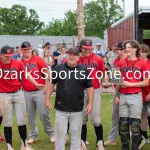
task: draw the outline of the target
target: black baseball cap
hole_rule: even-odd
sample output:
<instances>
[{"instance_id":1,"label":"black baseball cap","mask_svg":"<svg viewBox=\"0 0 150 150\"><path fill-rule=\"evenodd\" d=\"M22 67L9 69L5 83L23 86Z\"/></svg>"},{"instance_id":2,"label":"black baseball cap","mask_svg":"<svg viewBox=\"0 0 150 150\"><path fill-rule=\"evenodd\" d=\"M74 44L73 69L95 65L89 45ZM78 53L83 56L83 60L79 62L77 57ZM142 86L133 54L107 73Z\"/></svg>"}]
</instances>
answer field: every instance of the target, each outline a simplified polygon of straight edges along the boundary
<instances>
[{"instance_id":1,"label":"black baseball cap","mask_svg":"<svg viewBox=\"0 0 150 150\"><path fill-rule=\"evenodd\" d=\"M80 53L78 48L76 47L72 47L74 48L70 48L65 52L68 53L72 53L76 55L80 55L78 54Z\"/></svg>"},{"instance_id":2,"label":"black baseball cap","mask_svg":"<svg viewBox=\"0 0 150 150\"><path fill-rule=\"evenodd\" d=\"M116 42L115 49L116 50L123 50L124 49L123 44L123 42L118 42L117 44Z\"/></svg>"},{"instance_id":3,"label":"black baseball cap","mask_svg":"<svg viewBox=\"0 0 150 150\"><path fill-rule=\"evenodd\" d=\"M88 39L83 39L80 41L80 45L84 48L89 49L93 49L94 47L92 45L92 40Z\"/></svg>"},{"instance_id":4,"label":"black baseball cap","mask_svg":"<svg viewBox=\"0 0 150 150\"><path fill-rule=\"evenodd\" d=\"M5 56L13 56L14 55L14 51L13 51L12 47L11 47L7 45L5 47L4 45L1 49L1 54Z\"/></svg>"},{"instance_id":5,"label":"black baseball cap","mask_svg":"<svg viewBox=\"0 0 150 150\"><path fill-rule=\"evenodd\" d=\"M49 42L46 42L44 46L51 45Z\"/></svg>"},{"instance_id":6,"label":"black baseball cap","mask_svg":"<svg viewBox=\"0 0 150 150\"><path fill-rule=\"evenodd\" d=\"M21 49L26 49L31 48L31 44L27 41L24 41L21 45Z\"/></svg>"}]
</instances>

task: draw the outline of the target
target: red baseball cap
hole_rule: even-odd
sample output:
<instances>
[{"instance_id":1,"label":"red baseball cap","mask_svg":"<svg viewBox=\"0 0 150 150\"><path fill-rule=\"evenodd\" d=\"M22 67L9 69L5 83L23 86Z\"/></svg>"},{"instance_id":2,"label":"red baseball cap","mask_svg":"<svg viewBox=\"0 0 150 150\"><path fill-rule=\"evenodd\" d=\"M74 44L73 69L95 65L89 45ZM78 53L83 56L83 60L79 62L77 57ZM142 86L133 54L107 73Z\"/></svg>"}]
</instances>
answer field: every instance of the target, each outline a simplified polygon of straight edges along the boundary
<instances>
[{"instance_id":1,"label":"red baseball cap","mask_svg":"<svg viewBox=\"0 0 150 150\"><path fill-rule=\"evenodd\" d=\"M4 45L1 49L1 53L0 54L4 56L13 56L14 54L12 47L11 47L7 45L5 47Z\"/></svg>"},{"instance_id":2,"label":"red baseball cap","mask_svg":"<svg viewBox=\"0 0 150 150\"><path fill-rule=\"evenodd\" d=\"M89 49L93 49L94 47L92 45L92 40L88 39L82 39L80 42L80 46L81 44L82 48Z\"/></svg>"}]
</instances>

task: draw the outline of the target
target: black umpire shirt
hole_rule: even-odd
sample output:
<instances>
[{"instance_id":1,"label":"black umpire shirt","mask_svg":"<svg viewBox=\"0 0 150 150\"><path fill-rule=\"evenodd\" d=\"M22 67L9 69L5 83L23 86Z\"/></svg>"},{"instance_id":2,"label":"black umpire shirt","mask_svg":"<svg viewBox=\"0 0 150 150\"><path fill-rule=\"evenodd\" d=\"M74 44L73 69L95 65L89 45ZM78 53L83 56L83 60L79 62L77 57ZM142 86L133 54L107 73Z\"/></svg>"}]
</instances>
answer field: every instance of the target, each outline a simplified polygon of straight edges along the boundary
<instances>
[{"instance_id":1,"label":"black umpire shirt","mask_svg":"<svg viewBox=\"0 0 150 150\"><path fill-rule=\"evenodd\" d=\"M71 112L78 112L83 110L84 103L83 98L84 100L84 91L87 87L88 88L92 87L92 83L91 79L88 78L89 74L87 68L82 65L79 65L79 64L75 67L73 68L68 66L67 63L62 64L58 65L57 65L52 72L52 83L55 84L56 84L56 94L55 105L55 109L62 111Z\"/></svg>"}]
</instances>

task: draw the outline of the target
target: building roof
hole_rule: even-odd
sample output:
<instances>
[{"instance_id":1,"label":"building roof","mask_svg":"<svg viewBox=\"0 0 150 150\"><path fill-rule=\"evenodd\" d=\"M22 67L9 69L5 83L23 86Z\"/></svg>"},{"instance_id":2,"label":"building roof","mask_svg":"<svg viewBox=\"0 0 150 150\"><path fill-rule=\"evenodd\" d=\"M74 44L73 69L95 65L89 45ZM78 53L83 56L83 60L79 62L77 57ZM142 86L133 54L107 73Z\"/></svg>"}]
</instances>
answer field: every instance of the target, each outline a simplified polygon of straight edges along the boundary
<instances>
[{"instance_id":1,"label":"building roof","mask_svg":"<svg viewBox=\"0 0 150 150\"><path fill-rule=\"evenodd\" d=\"M130 18L134 16L134 12L133 12L128 15L119 20L110 26L113 28L124 22ZM150 15L150 7L140 7L139 10L139 16L143 14L144 14L145 17L145 14L149 14ZM149 15L149 17L146 17L146 19L150 17ZM140 19L139 18L139 20L140 20ZM149 18L149 20L150 20L150 19Z\"/></svg>"}]
</instances>

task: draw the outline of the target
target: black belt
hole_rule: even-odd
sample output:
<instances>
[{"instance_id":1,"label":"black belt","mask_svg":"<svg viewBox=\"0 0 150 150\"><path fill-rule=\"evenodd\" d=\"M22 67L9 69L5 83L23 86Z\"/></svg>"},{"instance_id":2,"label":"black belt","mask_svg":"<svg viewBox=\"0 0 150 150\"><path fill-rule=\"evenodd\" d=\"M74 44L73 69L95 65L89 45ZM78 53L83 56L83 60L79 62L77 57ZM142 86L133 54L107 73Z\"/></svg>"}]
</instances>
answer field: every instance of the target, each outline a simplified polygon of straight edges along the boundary
<instances>
[{"instance_id":1,"label":"black belt","mask_svg":"<svg viewBox=\"0 0 150 150\"><path fill-rule=\"evenodd\" d=\"M0 92L1 93L14 93L18 92L21 88L16 91L6 92Z\"/></svg>"},{"instance_id":2,"label":"black belt","mask_svg":"<svg viewBox=\"0 0 150 150\"><path fill-rule=\"evenodd\" d=\"M29 92L39 91L39 89L35 89L35 90L28 91L24 90L24 91Z\"/></svg>"},{"instance_id":3,"label":"black belt","mask_svg":"<svg viewBox=\"0 0 150 150\"><path fill-rule=\"evenodd\" d=\"M141 92L137 92L135 93L122 93L120 94L126 95L130 95L139 94Z\"/></svg>"}]
</instances>

